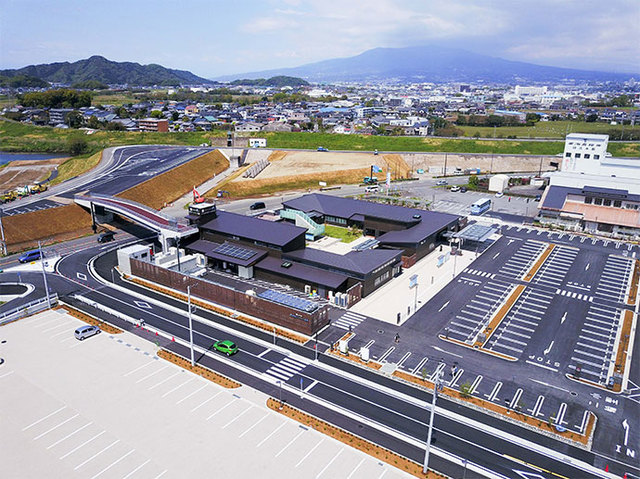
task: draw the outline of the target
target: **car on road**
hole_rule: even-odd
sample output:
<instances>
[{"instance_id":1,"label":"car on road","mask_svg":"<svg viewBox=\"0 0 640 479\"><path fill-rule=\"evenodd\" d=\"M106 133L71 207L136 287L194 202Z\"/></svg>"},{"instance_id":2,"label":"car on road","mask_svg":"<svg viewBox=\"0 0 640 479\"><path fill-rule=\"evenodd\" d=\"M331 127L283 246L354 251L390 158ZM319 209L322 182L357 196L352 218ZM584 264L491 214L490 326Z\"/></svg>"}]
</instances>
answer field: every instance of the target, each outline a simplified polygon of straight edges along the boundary
<instances>
[{"instance_id":1,"label":"car on road","mask_svg":"<svg viewBox=\"0 0 640 479\"><path fill-rule=\"evenodd\" d=\"M504 196L504 193L500 192L497 192L495 195L496 198L499 198Z\"/></svg>"},{"instance_id":2,"label":"car on road","mask_svg":"<svg viewBox=\"0 0 640 479\"><path fill-rule=\"evenodd\" d=\"M103 232L98 235L97 242L100 243L104 243L112 241L114 241L114 237L115 233L110 231L106 232Z\"/></svg>"},{"instance_id":3,"label":"car on road","mask_svg":"<svg viewBox=\"0 0 640 479\"><path fill-rule=\"evenodd\" d=\"M317 149L317 151L322 152L328 152L329 150L327 148L320 146Z\"/></svg>"},{"instance_id":4,"label":"car on road","mask_svg":"<svg viewBox=\"0 0 640 479\"><path fill-rule=\"evenodd\" d=\"M23 253L19 258L19 262L21 263L25 263L33 261L40 259L40 251L38 250L33 250Z\"/></svg>"},{"instance_id":5,"label":"car on road","mask_svg":"<svg viewBox=\"0 0 640 479\"><path fill-rule=\"evenodd\" d=\"M467 192L467 188L463 186L463 187L460 188L460 192L462 193L466 193Z\"/></svg>"},{"instance_id":6,"label":"car on road","mask_svg":"<svg viewBox=\"0 0 640 479\"><path fill-rule=\"evenodd\" d=\"M436 182L436 186L443 186L448 184L449 183L445 180L437 180Z\"/></svg>"},{"instance_id":7,"label":"car on road","mask_svg":"<svg viewBox=\"0 0 640 479\"><path fill-rule=\"evenodd\" d=\"M266 206L264 202L256 202L252 204L249 206L250 210L255 210L264 209Z\"/></svg>"},{"instance_id":8,"label":"car on road","mask_svg":"<svg viewBox=\"0 0 640 479\"><path fill-rule=\"evenodd\" d=\"M450 191L453 192L458 192L460 191L460 187L456 185L455 185L451 187Z\"/></svg>"},{"instance_id":9,"label":"car on road","mask_svg":"<svg viewBox=\"0 0 640 479\"><path fill-rule=\"evenodd\" d=\"M213 347L218 351L223 353L229 356L238 352L238 347L233 341L229 340L221 340L214 343Z\"/></svg>"},{"instance_id":10,"label":"car on road","mask_svg":"<svg viewBox=\"0 0 640 479\"><path fill-rule=\"evenodd\" d=\"M80 327L75 330L74 334L76 339L82 341L87 338L101 333L100 327L93 325L86 325Z\"/></svg>"}]
</instances>

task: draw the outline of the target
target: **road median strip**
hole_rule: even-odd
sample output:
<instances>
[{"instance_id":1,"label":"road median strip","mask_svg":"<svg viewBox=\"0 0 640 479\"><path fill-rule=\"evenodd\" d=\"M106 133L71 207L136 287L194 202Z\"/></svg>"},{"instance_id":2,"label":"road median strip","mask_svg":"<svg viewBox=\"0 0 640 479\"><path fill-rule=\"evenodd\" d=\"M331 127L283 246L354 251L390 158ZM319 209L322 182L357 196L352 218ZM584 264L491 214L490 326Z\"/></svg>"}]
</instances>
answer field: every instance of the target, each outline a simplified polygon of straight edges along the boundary
<instances>
[{"instance_id":1,"label":"road median strip","mask_svg":"<svg viewBox=\"0 0 640 479\"><path fill-rule=\"evenodd\" d=\"M634 268L630 286L627 299L626 304L631 305L636 305L636 299L638 292L638 287L640 280L640 260L634 260Z\"/></svg>"},{"instance_id":2,"label":"road median strip","mask_svg":"<svg viewBox=\"0 0 640 479\"><path fill-rule=\"evenodd\" d=\"M238 388L242 386L242 384L235 381L198 364L192 366L189 360L173 352L171 352L165 349L160 349L156 355L161 358L170 362L182 368L200 376L221 386L230 389Z\"/></svg>"},{"instance_id":3,"label":"road median strip","mask_svg":"<svg viewBox=\"0 0 640 479\"><path fill-rule=\"evenodd\" d=\"M541 253L537 260L534 264L527 272L523 277L522 280L527 282L531 281L537 272L544 263L551 253L555 247L555 244L549 244L545 250Z\"/></svg>"},{"instance_id":4,"label":"road median strip","mask_svg":"<svg viewBox=\"0 0 640 479\"><path fill-rule=\"evenodd\" d=\"M65 303L63 306L59 306L53 309L58 310L64 310L70 315L88 324L98 326L101 330L110 334L119 334L124 332L122 330L86 313L79 311Z\"/></svg>"}]
</instances>

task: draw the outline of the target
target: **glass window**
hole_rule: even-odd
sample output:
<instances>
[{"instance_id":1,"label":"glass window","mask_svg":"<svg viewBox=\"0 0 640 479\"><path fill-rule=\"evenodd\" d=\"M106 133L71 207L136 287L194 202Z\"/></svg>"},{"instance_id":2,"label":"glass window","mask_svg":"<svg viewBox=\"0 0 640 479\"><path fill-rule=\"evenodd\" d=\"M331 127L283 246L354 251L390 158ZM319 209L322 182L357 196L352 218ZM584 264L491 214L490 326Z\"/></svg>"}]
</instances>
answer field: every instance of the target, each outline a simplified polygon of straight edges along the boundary
<instances>
[{"instance_id":1,"label":"glass window","mask_svg":"<svg viewBox=\"0 0 640 479\"><path fill-rule=\"evenodd\" d=\"M581 156L581 154L580 153L576 153L575 156L575 158L580 158Z\"/></svg>"},{"instance_id":2,"label":"glass window","mask_svg":"<svg viewBox=\"0 0 640 479\"><path fill-rule=\"evenodd\" d=\"M590 158L590 154L585 154L584 157L585 159L589 159Z\"/></svg>"},{"instance_id":3,"label":"glass window","mask_svg":"<svg viewBox=\"0 0 640 479\"><path fill-rule=\"evenodd\" d=\"M593 200L593 198L591 197L585 197L584 202L586 204L592 204Z\"/></svg>"},{"instance_id":4,"label":"glass window","mask_svg":"<svg viewBox=\"0 0 640 479\"><path fill-rule=\"evenodd\" d=\"M603 205L606 206L611 206L611 200L609 199L604 199L603 201Z\"/></svg>"},{"instance_id":5,"label":"glass window","mask_svg":"<svg viewBox=\"0 0 640 479\"><path fill-rule=\"evenodd\" d=\"M620 208L622 204L621 201L622 200L614 200L613 205L614 207L619 208Z\"/></svg>"},{"instance_id":6,"label":"glass window","mask_svg":"<svg viewBox=\"0 0 640 479\"><path fill-rule=\"evenodd\" d=\"M568 153L565 153L565 157L571 157L571 153L570 152L566 152Z\"/></svg>"},{"instance_id":7,"label":"glass window","mask_svg":"<svg viewBox=\"0 0 640 479\"><path fill-rule=\"evenodd\" d=\"M595 198L594 201L595 204L598 205L602 205L603 200L601 199L603 198Z\"/></svg>"},{"instance_id":8,"label":"glass window","mask_svg":"<svg viewBox=\"0 0 640 479\"><path fill-rule=\"evenodd\" d=\"M595 160L599 159L600 155L596 154L594 154L594 159L597 159Z\"/></svg>"}]
</instances>

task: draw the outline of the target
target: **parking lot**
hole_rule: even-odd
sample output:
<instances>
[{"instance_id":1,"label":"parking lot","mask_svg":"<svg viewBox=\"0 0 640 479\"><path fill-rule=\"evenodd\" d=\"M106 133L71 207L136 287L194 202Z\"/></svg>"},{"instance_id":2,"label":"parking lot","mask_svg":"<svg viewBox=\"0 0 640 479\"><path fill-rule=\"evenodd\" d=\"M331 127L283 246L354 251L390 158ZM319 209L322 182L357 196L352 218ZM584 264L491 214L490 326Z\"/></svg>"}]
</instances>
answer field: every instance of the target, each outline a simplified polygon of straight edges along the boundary
<instances>
[{"instance_id":1,"label":"parking lot","mask_svg":"<svg viewBox=\"0 0 640 479\"><path fill-rule=\"evenodd\" d=\"M502 230L503 236L427 303L406 324L397 327L368 320L352 325L354 335L349 341L349 350L356 351L366 345L373 359L416 376L432 379L442 370L446 385L457 388L466 383L474 396L520 409L543 422L553 418L554 422L574 431L583 431L588 410L606 414L619 412L618 399L607 391L621 339L619 334L621 317L634 306L626 305L639 246L616 241L597 239L571 234L545 231L534 228L504 226ZM523 289L481 348L485 354L472 347L481 332L519 284ZM581 379L601 388L579 388L572 378L578 366ZM338 320L337 329L351 320L345 313L344 321ZM630 388L639 379L631 376ZM487 353L498 353L492 359ZM447 339L467 344L455 344Z\"/></svg>"},{"instance_id":2,"label":"parking lot","mask_svg":"<svg viewBox=\"0 0 640 479\"><path fill-rule=\"evenodd\" d=\"M48 311L0 328L0 389L1 426L4 439L1 454L4 477L27 477L146 478L227 475L235 477L349 477L354 478L409 477L400 471L266 408L266 396L250 388L225 389L157 358L154 345L128 333L113 335L103 333L80 342L73 337L73 330L84 323L63 313ZM297 364L286 364L270 373L280 378Z\"/></svg>"}]
</instances>

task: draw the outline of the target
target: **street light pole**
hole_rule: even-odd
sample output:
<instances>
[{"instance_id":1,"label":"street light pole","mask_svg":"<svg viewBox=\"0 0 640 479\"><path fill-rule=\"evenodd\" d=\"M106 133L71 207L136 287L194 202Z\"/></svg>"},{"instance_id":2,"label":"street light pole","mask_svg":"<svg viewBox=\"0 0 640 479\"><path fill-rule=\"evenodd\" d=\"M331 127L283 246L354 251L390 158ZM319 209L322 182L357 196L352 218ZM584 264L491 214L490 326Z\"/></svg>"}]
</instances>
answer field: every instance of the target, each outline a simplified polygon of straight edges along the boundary
<instances>
[{"instance_id":1,"label":"street light pole","mask_svg":"<svg viewBox=\"0 0 640 479\"><path fill-rule=\"evenodd\" d=\"M190 342L191 364L193 368L195 366L194 355L193 331L192 321L191 300L191 286L189 285L187 286L188 300L188 316L189 320Z\"/></svg>"},{"instance_id":2,"label":"street light pole","mask_svg":"<svg viewBox=\"0 0 640 479\"><path fill-rule=\"evenodd\" d=\"M4 210L0 209L0 229L2 244L2 253L3 255L7 255L7 250L4 232L4 230L2 222L3 211Z\"/></svg>"},{"instance_id":3,"label":"street light pole","mask_svg":"<svg viewBox=\"0 0 640 479\"><path fill-rule=\"evenodd\" d=\"M44 259L42 251L41 243L42 242L38 241L38 246L42 268L44 286L45 290L48 308L49 309L51 309L51 302L49 294L48 286L45 268L44 261Z\"/></svg>"},{"instance_id":4,"label":"street light pole","mask_svg":"<svg viewBox=\"0 0 640 479\"><path fill-rule=\"evenodd\" d=\"M277 382L279 385L279 400L280 406L279 404L279 409L282 409L283 405L282 400L282 381L278 380Z\"/></svg>"},{"instance_id":5,"label":"street light pole","mask_svg":"<svg viewBox=\"0 0 640 479\"><path fill-rule=\"evenodd\" d=\"M436 377L434 381L434 392L433 390L430 418L425 455L423 470L423 473L427 474L428 468L432 435L434 418L434 414L436 405L437 392L440 385L442 371L440 371Z\"/></svg>"}]
</instances>

